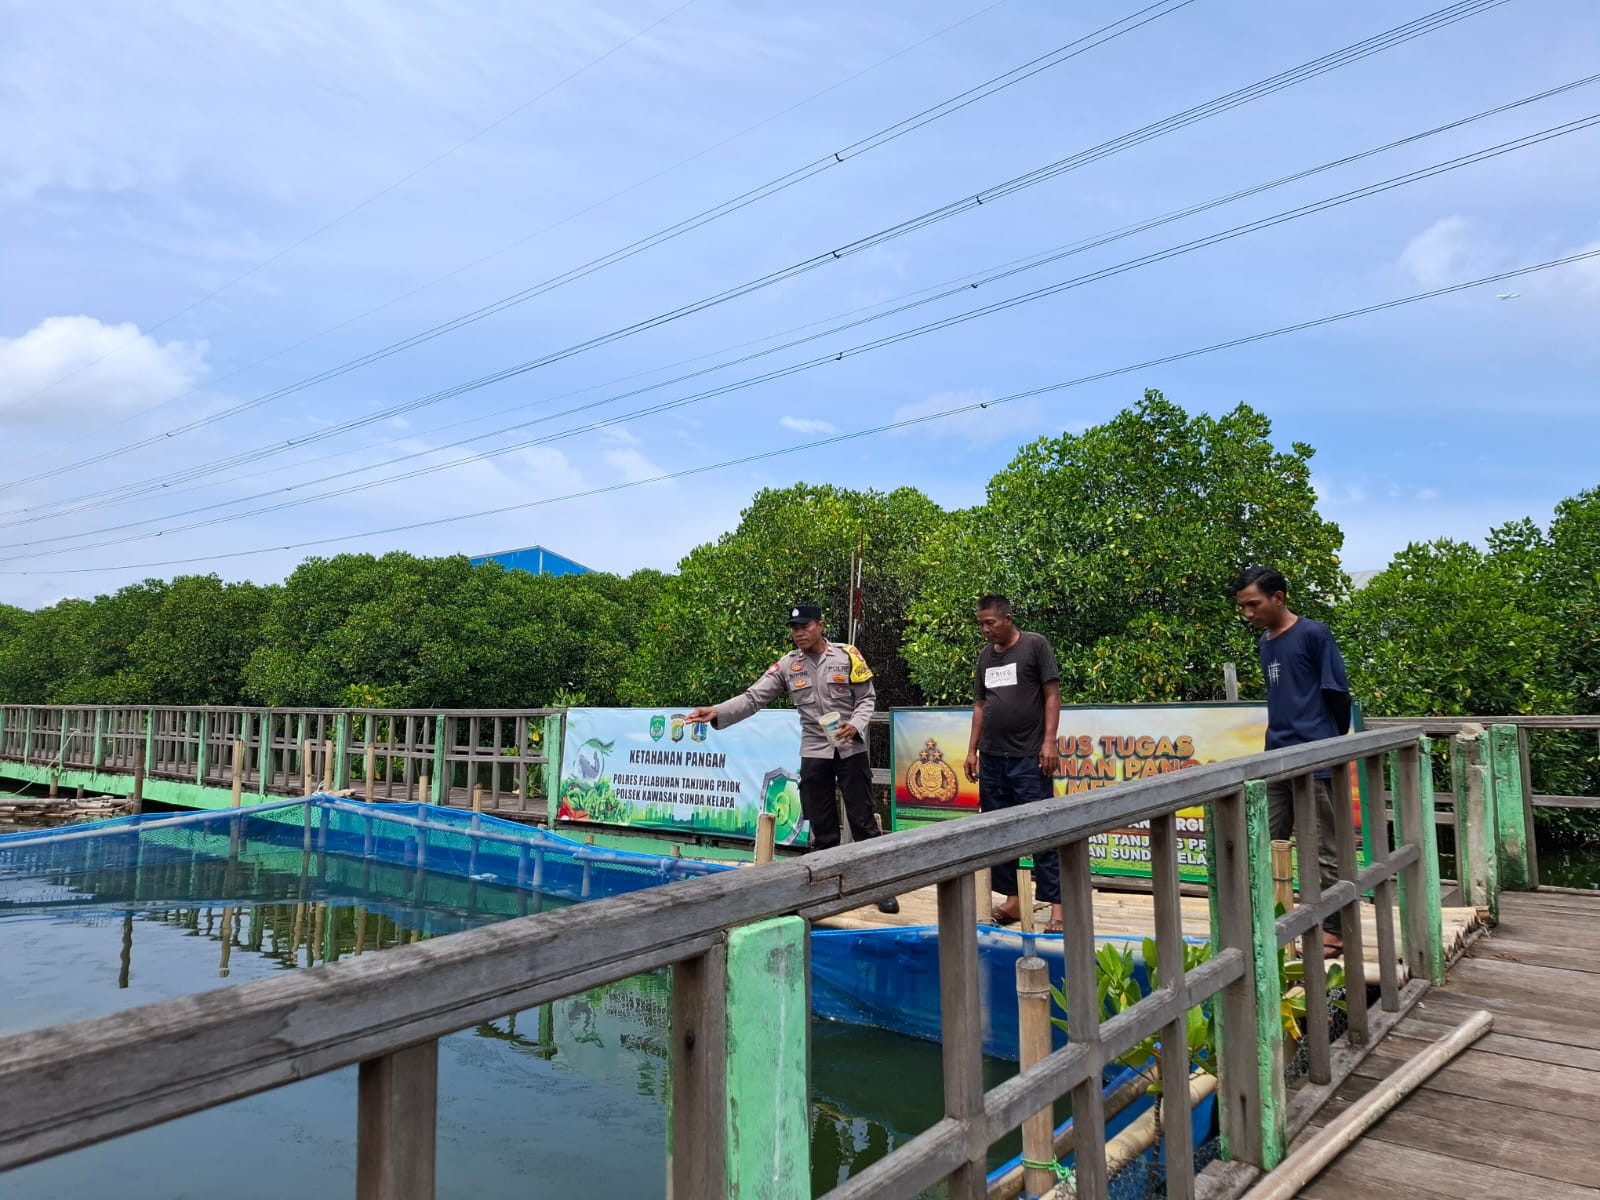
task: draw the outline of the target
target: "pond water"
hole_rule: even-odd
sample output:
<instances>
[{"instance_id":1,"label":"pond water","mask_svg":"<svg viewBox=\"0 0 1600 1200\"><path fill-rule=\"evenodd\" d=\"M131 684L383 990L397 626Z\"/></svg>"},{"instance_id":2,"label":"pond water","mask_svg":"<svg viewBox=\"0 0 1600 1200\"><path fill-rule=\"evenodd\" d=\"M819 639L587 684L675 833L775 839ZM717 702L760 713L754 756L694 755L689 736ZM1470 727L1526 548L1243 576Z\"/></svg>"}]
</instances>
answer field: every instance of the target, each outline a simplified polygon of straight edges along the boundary
<instances>
[{"instance_id":1,"label":"pond water","mask_svg":"<svg viewBox=\"0 0 1600 1200\"><path fill-rule=\"evenodd\" d=\"M330 872L325 881L260 869L238 873L232 892L219 890L216 865L183 880L172 875L143 884L163 901L134 903L125 881L102 877L89 897L64 896L45 910L38 892L8 897L29 907L6 915L6 890L0 886L0 1035L44 1027L390 948L561 902L447 877L431 877L415 905L414 872L366 872L367 889L351 885L349 873ZM441 1040L437 1195L474 1200L552 1196L658 1197L663 1193L670 977L666 971L642 975L463 1031ZM45 1200L101 1194L114 1178L119 1200L331 1198L352 1196L355 1185L356 1070L348 1068L9 1172L0 1183L6 1200ZM939 1120L943 1100L938 1047L882 1031L816 1020L812 1032L812 1163L814 1191L823 1192ZM985 1072L990 1087L1015 1071L1014 1064L990 1060ZM996 1165L1019 1151L1015 1136L992 1150ZM187 887L204 902L173 898Z\"/></svg>"}]
</instances>

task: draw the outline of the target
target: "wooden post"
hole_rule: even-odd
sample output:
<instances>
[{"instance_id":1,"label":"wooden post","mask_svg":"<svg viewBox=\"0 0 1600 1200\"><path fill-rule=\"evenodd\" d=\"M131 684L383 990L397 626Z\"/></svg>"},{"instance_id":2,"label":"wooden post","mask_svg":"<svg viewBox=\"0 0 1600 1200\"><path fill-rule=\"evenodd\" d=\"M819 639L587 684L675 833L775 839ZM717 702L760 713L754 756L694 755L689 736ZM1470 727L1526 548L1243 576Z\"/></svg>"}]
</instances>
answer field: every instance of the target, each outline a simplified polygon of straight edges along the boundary
<instances>
[{"instance_id":1,"label":"wooden post","mask_svg":"<svg viewBox=\"0 0 1600 1200\"><path fill-rule=\"evenodd\" d=\"M350 786L349 752L351 729L351 713L344 710L335 717L335 730L332 785L334 789L343 790Z\"/></svg>"},{"instance_id":2,"label":"wooden post","mask_svg":"<svg viewBox=\"0 0 1600 1200\"><path fill-rule=\"evenodd\" d=\"M559 797L564 713L557 712L545 717L543 726L542 752L546 760L542 774L547 804L546 826L551 829L556 828Z\"/></svg>"},{"instance_id":3,"label":"wooden post","mask_svg":"<svg viewBox=\"0 0 1600 1200\"><path fill-rule=\"evenodd\" d=\"M138 756L135 761L132 790L130 801L130 810L133 815L142 814L143 796L146 768L143 756Z\"/></svg>"},{"instance_id":4,"label":"wooden post","mask_svg":"<svg viewBox=\"0 0 1600 1200\"><path fill-rule=\"evenodd\" d=\"M471 808L476 815L482 812L482 806L484 791L483 783L474 783L472 789Z\"/></svg>"},{"instance_id":5,"label":"wooden post","mask_svg":"<svg viewBox=\"0 0 1600 1200\"><path fill-rule=\"evenodd\" d=\"M242 800L244 776L244 765L246 753L245 744L242 739L236 739L233 744L233 749L231 769L231 806L237 808L242 805Z\"/></svg>"},{"instance_id":6,"label":"wooden post","mask_svg":"<svg viewBox=\"0 0 1600 1200\"><path fill-rule=\"evenodd\" d=\"M1219 949L1238 948L1244 957L1245 975L1222 991L1216 1011L1219 1076L1218 1100L1224 1157L1269 1170L1282 1159L1286 1143L1283 1049L1277 962L1278 948L1272 898L1269 826L1265 783L1248 780L1240 791L1209 804L1206 822L1213 945Z\"/></svg>"},{"instance_id":7,"label":"wooden post","mask_svg":"<svg viewBox=\"0 0 1600 1200\"><path fill-rule=\"evenodd\" d=\"M258 727L258 792L263 798L268 795L273 776L273 743L275 732L275 721L273 711L269 709L261 715Z\"/></svg>"},{"instance_id":8,"label":"wooden post","mask_svg":"<svg viewBox=\"0 0 1600 1200\"><path fill-rule=\"evenodd\" d=\"M1238 702L1239 694L1236 663L1228 662L1223 664L1224 677L1225 697L1228 702Z\"/></svg>"},{"instance_id":9,"label":"wooden post","mask_svg":"<svg viewBox=\"0 0 1600 1200\"><path fill-rule=\"evenodd\" d=\"M1417 844L1420 858L1402 870L1399 879L1399 904L1401 916L1403 952L1413 977L1441 985L1444 981L1444 962L1441 903L1430 740L1423 737L1417 745L1402 748L1398 753L1399 801L1396 811L1400 842Z\"/></svg>"},{"instance_id":10,"label":"wooden post","mask_svg":"<svg viewBox=\"0 0 1600 1200\"><path fill-rule=\"evenodd\" d=\"M1535 793L1534 780L1532 776L1528 734L1527 728L1517 727L1518 777L1520 781L1526 833L1525 845L1527 856L1527 886L1530 891L1540 887L1533 799Z\"/></svg>"},{"instance_id":11,"label":"wooden post","mask_svg":"<svg viewBox=\"0 0 1600 1200\"><path fill-rule=\"evenodd\" d=\"M1341 909L1340 926L1346 986L1347 1043L1352 1046L1365 1045L1368 1039L1367 983L1361 898L1359 892L1350 904ZM1355 880L1359 872L1352 807L1351 782L1352 772L1345 763L1334 767L1332 782L1333 813L1335 819L1334 840L1340 880Z\"/></svg>"},{"instance_id":12,"label":"wooden post","mask_svg":"<svg viewBox=\"0 0 1600 1200\"><path fill-rule=\"evenodd\" d=\"M1281 907L1285 913L1294 908L1293 845L1289 840L1275 839L1270 842L1271 868L1274 904Z\"/></svg>"},{"instance_id":13,"label":"wooden post","mask_svg":"<svg viewBox=\"0 0 1600 1200\"><path fill-rule=\"evenodd\" d=\"M447 732L454 733L454 719L436 715L434 719L434 758L431 789L423 802L444 804L454 781L446 766L447 742ZM449 745L453 747L455 739L451 738Z\"/></svg>"},{"instance_id":14,"label":"wooden post","mask_svg":"<svg viewBox=\"0 0 1600 1200\"><path fill-rule=\"evenodd\" d=\"M1193 1136L1188 1078L1189 1071L1188 1010L1184 1009L1160 1032L1162 1089L1155 1102L1161 1106L1162 1127L1165 1131L1168 1172L1165 1200L1193 1200ZM1182 925L1180 871L1178 861L1176 815L1169 813L1151 819L1149 831L1157 963L1145 965L1156 969L1154 984L1176 996L1184 993L1185 948Z\"/></svg>"},{"instance_id":15,"label":"wooden post","mask_svg":"<svg viewBox=\"0 0 1600 1200\"><path fill-rule=\"evenodd\" d=\"M765 864L773 862L775 857L775 840L776 818L775 813L763 812L758 815L758 825L755 845L754 860L757 864Z\"/></svg>"},{"instance_id":16,"label":"wooden post","mask_svg":"<svg viewBox=\"0 0 1600 1200\"><path fill-rule=\"evenodd\" d=\"M308 797L314 795L316 790L312 746L312 741L308 739L303 739L300 744L301 750L301 758L303 790L302 795Z\"/></svg>"},{"instance_id":17,"label":"wooden post","mask_svg":"<svg viewBox=\"0 0 1600 1200\"><path fill-rule=\"evenodd\" d=\"M1492 924L1498 924L1498 857L1493 841L1495 829L1492 791L1487 767L1478 762L1467 767L1465 783L1465 806L1471 815L1471 836L1465 848L1467 868L1461 871L1464 893L1466 878L1471 878L1473 895L1468 904L1489 910ZM1463 850L1458 840L1458 863ZM1459 798L1457 808L1459 813L1463 806Z\"/></svg>"},{"instance_id":18,"label":"wooden post","mask_svg":"<svg viewBox=\"0 0 1600 1200\"><path fill-rule=\"evenodd\" d=\"M203 709L198 713L197 734L195 783L204 785L209 764L209 739L211 714L209 709Z\"/></svg>"},{"instance_id":19,"label":"wooden post","mask_svg":"<svg viewBox=\"0 0 1600 1200\"><path fill-rule=\"evenodd\" d=\"M103 769L105 757L105 709L95 709L91 766L97 773Z\"/></svg>"},{"instance_id":20,"label":"wooden post","mask_svg":"<svg viewBox=\"0 0 1600 1200\"><path fill-rule=\"evenodd\" d=\"M1018 959L1015 969L1019 1030L1019 1067L1025 1070L1046 1058L1052 1052L1051 1000L1047 965L1042 958L1029 956ZM1052 1107L1048 1105L1024 1119L1022 1127L1022 1155L1025 1162L1051 1163L1054 1157L1053 1146L1054 1121ZM1024 1194L1042 1196L1056 1184L1054 1172L1047 1167L1024 1166Z\"/></svg>"},{"instance_id":21,"label":"wooden post","mask_svg":"<svg viewBox=\"0 0 1600 1200\"><path fill-rule=\"evenodd\" d=\"M321 790L325 792L332 792L334 783L334 759L335 741L325 738L322 743L322 761Z\"/></svg>"},{"instance_id":22,"label":"wooden post","mask_svg":"<svg viewBox=\"0 0 1600 1200\"><path fill-rule=\"evenodd\" d=\"M438 1041L430 1041L360 1063L358 1089L358 1200L432 1200L435 1195L435 1165L437 1114Z\"/></svg>"},{"instance_id":23,"label":"wooden post","mask_svg":"<svg viewBox=\"0 0 1600 1200\"><path fill-rule=\"evenodd\" d=\"M1101 1042L1091 866L1087 839L1080 839L1059 848L1060 891L1063 914L1063 955L1069 1041L1087 1050L1096 1066L1085 1081L1072 1089L1071 1102L1077 1136L1076 1158L1076 1196L1083 1200L1105 1200L1108 1193L1105 1147L1104 1102L1100 1070L1104 1065L1104 1052Z\"/></svg>"},{"instance_id":24,"label":"wooden post","mask_svg":"<svg viewBox=\"0 0 1600 1200\"><path fill-rule=\"evenodd\" d=\"M364 800L370 804L375 802L376 747L372 739L373 735L371 716L367 720L367 739L364 752Z\"/></svg>"},{"instance_id":25,"label":"wooden post","mask_svg":"<svg viewBox=\"0 0 1600 1200\"><path fill-rule=\"evenodd\" d=\"M1498 871L1500 886L1510 890L1531 890L1534 871L1532 866L1534 835L1530 790L1526 787L1521 770L1518 726L1498 723L1488 729L1486 761L1492 770L1491 796L1495 812L1498 847Z\"/></svg>"},{"instance_id":26,"label":"wooden post","mask_svg":"<svg viewBox=\"0 0 1600 1200\"><path fill-rule=\"evenodd\" d=\"M425 771L418 777L417 792L417 803L426 804L430 803L432 793L429 776Z\"/></svg>"},{"instance_id":27,"label":"wooden post","mask_svg":"<svg viewBox=\"0 0 1600 1200\"><path fill-rule=\"evenodd\" d=\"M961 1121L981 1121L984 1111L984 1086L982 1052L983 1029L980 994L974 880L970 874L939 882L937 888L943 1093L945 1118ZM948 1178L948 1200L982 1200L986 1195L986 1148L971 1141L973 1153Z\"/></svg>"},{"instance_id":28,"label":"wooden post","mask_svg":"<svg viewBox=\"0 0 1600 1200\"><path fill-rule=\"evenodd\" d=\"M1312 1084L1328 1084L1331 1079L1328 1008L1326 985L1326 968L1322 950L1322 929L1319 922L1302 940L1302 954L1306 1015L1307 1075ZM1300 775L1292 782L1300 897L1307 905L1315 904L1321 900L1319 814L1315 791L1315 781L1310 775Z\"/></svg>"},{"instance_id":29,"label":"wooden post","mask_svg":"<svg viewBox=\"0 0 1600 1200\"><path fill-rule=\"evenodd\" d=\"M727 1051L728 1047L727 984L727 951L725 943L701 955L672 965L672 1035L669 1057L670 1092L667 1137L667 1194L671 1200L688 1200L727 1195Z\"/></svg>"}]
</instances>

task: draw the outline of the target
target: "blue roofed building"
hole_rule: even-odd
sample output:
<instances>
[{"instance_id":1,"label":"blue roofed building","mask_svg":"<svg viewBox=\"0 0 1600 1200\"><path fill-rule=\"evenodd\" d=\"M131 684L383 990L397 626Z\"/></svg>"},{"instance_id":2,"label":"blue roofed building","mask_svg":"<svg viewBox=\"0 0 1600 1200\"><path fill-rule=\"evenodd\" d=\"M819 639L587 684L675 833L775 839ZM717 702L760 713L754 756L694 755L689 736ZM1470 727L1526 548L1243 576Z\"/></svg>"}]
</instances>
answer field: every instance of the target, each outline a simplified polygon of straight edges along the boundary
<instances>
[{"instance_id":1,"label":"blue roofed building","mask_svg":"<svg viewBox=\"0 0 1600 1200\"><path fill-rule=\"evenodd\" d=\"M492 562L497 563L509 570L520 570L535 574L561 575L591 573L591 568L538 545L474 556L469 559L472 565L481 565Z\"/></svg>"}]
</instances>

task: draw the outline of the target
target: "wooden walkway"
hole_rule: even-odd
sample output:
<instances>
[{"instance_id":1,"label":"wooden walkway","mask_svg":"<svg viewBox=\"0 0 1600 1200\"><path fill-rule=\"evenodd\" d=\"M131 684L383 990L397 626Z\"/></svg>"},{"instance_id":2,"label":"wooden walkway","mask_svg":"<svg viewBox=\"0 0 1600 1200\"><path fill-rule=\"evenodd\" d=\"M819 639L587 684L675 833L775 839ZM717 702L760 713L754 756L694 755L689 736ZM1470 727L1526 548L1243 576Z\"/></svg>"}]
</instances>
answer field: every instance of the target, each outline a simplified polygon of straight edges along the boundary
<instances>
[{"instance_id":1,"label":"wooden walkway","mask_svg":"<svg viewBox=\"0 0 1600 1200\"><path fill-rule=\"evenodd\" d=\"M1502 892L1499 925L1450 967L1447 986L1429 990L1415 1009L1372 1053L1315 1119L1305 1135L1332 1118L1422 1048L1446 1034L1480 1008L1493 1014L1494 1030L1436 1074L1336 1160L1300 1194L1305 1197L1370 1200L1600 1200L1600 895Z\"/></svg>"}]
</instances>

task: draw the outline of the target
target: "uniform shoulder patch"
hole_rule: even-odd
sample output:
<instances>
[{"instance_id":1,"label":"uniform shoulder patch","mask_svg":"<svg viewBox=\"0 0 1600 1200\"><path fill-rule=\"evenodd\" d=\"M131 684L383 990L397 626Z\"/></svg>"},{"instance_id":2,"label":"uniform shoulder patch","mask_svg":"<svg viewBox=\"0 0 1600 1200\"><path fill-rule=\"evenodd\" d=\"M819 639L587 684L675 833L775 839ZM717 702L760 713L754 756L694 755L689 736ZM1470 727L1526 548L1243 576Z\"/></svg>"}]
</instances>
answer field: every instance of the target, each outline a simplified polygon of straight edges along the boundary
<instances>
[{"instance_id":1,"label":"uniform shoulder patch","mask_svg":"<svg viewBox=\"0 0 1600 1200\"><path fill-rule=\"evenodd\" d=\"M872 679L873 674L860 651L853 645L841 646L849 657L851 666L850 679L852 683L863 683Z\"/></svg>"}]
</instances>

